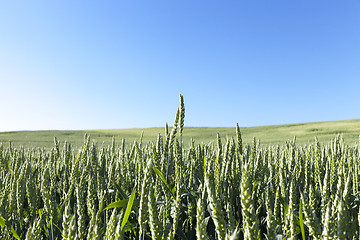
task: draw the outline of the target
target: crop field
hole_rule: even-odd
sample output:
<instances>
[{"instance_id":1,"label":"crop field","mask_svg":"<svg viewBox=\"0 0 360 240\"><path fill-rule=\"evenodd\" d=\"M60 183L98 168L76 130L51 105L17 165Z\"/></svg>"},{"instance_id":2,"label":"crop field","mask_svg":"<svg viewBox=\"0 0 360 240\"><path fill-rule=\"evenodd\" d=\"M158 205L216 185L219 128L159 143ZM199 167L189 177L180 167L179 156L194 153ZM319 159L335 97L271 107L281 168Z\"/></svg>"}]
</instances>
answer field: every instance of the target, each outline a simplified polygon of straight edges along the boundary
<instances>
[{"instance_id":1,"label":"crop field","mask_svg":"<svg viewBox=\"0 0 360 240\"><path fill-rule=\"evenodd\" d=\"M303 140L298 145L298 138L292 138L293 131L281 141L264 136L266 140L244 137L245 132L237 126L229 133L221 132L210 140L206 137L198 142L189 138L192 128L184 128L185 106L180 95L180 103L172 129L166 126L159 136L157 132L150 140L138 135L137 140L113 140L108 143L94 141L94 133L82 137L82 145L78 147L55 139L51 146L22 147L7 143L0 144L0 239L184 239L218 239L222 240L239 239L360 239L359 179L360 155L357 137L345 142L346 132L342 135L332 134L332 140L322 137ZM306 132L303 125L287 125L294 130ZM115 131L103 130L111 136Z\"/></svg>"},{"instance_id":2,"label":"crop field","mask_svg":"<svg viewBox=\"0 0 360 240\"><path fill-rule=\"evenodd\" d=\"M84 142L84 137L86 133L97 143L98 147L105 147L112 144L113 137L118 143L125 139L125 145L129 148L135 141L139 141L142 135L143 144L149 144L156 141L159 134L164 135L164 128L127 129L112 129L79 131L60 130L36 131L24 131L0 132L0 143L8 147L10 141L14 147L37 148L51 150L54 145L54 138L56 137L62 145L66 141L72 145L73 149L77 149L81 148ZM346 144L353 145L358 142L360 133L360 119L353 120L318 122L295 124L280 125L253 127L241 127L243 143L251 144L254 136L260 141L261 145L283 145L285 141L292 140L296 135L296 141L297 145L309 145L314 143L316 136L320 142L329 142L338 134L342 134ZM184 127L183 136L182 138L184 147L189 147L193 139L196 144L216 144L217 133L225 140L228 138L236 138L236 131L235 127Z\"/></svg>"}]
</instances>

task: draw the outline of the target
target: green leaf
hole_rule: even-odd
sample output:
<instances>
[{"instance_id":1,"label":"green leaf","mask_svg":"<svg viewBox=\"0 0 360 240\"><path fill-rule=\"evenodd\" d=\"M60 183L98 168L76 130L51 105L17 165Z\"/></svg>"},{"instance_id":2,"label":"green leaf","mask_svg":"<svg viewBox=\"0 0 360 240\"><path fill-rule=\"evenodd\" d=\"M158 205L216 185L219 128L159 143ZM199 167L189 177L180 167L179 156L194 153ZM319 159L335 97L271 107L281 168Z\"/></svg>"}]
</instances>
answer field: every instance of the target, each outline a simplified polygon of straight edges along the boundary
<instances>
[{"instance_id":1,"label":"green leaf","mask_svg":"<svg viewBox=\"0 0 360 240\"><path fill-rule=\"evenodd\" d=\"M14 238L20 240L20 238L16 232L15 231L12 225L11 228L11 233Z\"/></svg>"},{"instance_id":2,"label":"green leaf","mask_svg":"<svg viewBox=\"0 0 360 240\"><path fill-rule=\"evenodd\" d=\"M0 226L3 227L7 227L11 229L11 235L16 239L20 240L20 238L16 232L11 224L7 220L2 217L0 217Z\"/></svg>"},{"instance_id":3,"label":"green leaf","mask_svg":"<svg viewBox=\"0 0 360 240\"><path fill-rule=\"evenodd\" d=\"M125 207L129 200L127 199L125 200L121 200L111 203L104 209L102 210L113 209L111 208ZM134 200L133 206L139 206L140 204L140 200Z\"/></svg>"},{"instance_id":4,"label":"green leaf","mask_svg":"<svg viewBox=\"0 0 360 240\"><path fill-rule=\"evenodd\" d=\"M171 191L173 196L175 196L176 186L176 184L172 189Z\"/></svg>"},{"instance_id":5,"label":"green leaf","mask_svg":"<svg viewBox=\"0 0 360 240\"><path fill-rule=\"evenodd\" d=\"M157 175L162 181L165 185L166 187L169 191L173 199L175 200L175 195L170 187L166 181L162 173L155 167L153 167L153 169Z\"/></svg>"},{"instance_id":6,"label":"green leaf","mask_svg":"<svg viewBox=\"0 0 360 240\"><path fill-rule=\"evenodd\" d=\"M115 186L116 190L118 190L120 194L122 199L128 199L128 197L124 190L114 181L110 179L110 180L113 184Z\"/></svg>"},{"instance_id":7,"label":"green leaf","mask_svg":"<svg viewBox=\"0 0 360 240\"><path fill-rule=\"evenodd\" d=\"M110 209L113 208L122 207L126 206L127 202L128 204L128 199L124 200L120 200L109 204L104 210Z\"/></svg>"},{"instance_id":8,"label":"green leaf","mask_svg":"<svg viewBox=\"0 0 360 240\"><path fill-rule=\"evenodd\" d=\"M100 213L103 209L103 204L104 198L106 195L106 193L105 193L102 198L101 200L100 207Z\"/></svg>"},{"instance_id":9,"label":"green leaf","mask_svg":"<svg viewBox=\"0 0 360 240\"><path fill-rule=\"evenodd\" d=\"M0 217L0 225L1 227L5 227L5 224L6 220L2 217Z\"/></svg>"},{"instance_id":10,"label":"green leaf","mask_svg":"<svg viewBox=\"0 0 360 240\"><path fill-rule=\"evenodd\" d=\"M44 208L41 208L37 210L37 212L40 218L41 218Z\"/></svg>"},{"instance_id":11,"label":"green leaf","mask_svg":"<svg viewBox=\"0 0 360 240\"><path fill-rule=\"evenodd\" d=\"M303 214L302 207L303 209L302 202L303 201L300 201L299 214L299 220L300 226L302 237L303 240L305 240L305 234L304 225L303 218Z\"/></svg>"},{"instance_id":12,"label":"green leaf","mask_svg":"<svg viewBox=\"0 0 360 240\"><path fill-rule=\"evenodd\" d=\"M204 172L206 172L207 171L206 167L206 163L207 159L206 158L206 154L204 157L204 163L203 161L204 167Z\"/></svg>"},{"instance_id":13,"label":"green leaf","mask_svg":"<svg viewBox=\"0 0 360 240\"><path fill-rule=\"evenodd\" d=\"M130 215L131 211L135 198L136 189L134 189L128 201L127 207L125 213L122 223L121 227L121 231L123 231L123 229L127 222Z\"/></svg>"},{"instance_id":14,"label":"green leaf","mask_svg":"<svg viewBox=\"0 0 360 240\"><path fill-rule=\"evenodd\" d=\"M123 230L124 230L124 232L132 231L136 229L138 226L137 224L126 224Z\"/></svg>"}]
</instances>

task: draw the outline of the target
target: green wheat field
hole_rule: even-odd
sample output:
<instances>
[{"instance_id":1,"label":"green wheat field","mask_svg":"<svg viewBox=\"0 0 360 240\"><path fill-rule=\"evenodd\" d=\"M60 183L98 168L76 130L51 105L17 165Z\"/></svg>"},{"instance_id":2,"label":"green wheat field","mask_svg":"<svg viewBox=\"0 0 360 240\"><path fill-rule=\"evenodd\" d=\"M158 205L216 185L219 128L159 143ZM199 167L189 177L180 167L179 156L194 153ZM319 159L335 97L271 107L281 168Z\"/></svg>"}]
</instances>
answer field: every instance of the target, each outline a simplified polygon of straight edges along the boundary
<instances>
[{"instance_id":1,"label":"green wheat field","mask_svg":"<svg viewBox=\"0 0 360 240\"><path fill-rule=\"evenodd\" d=\"M50 149L54 147L54 138L56 137L62 144L66 141L70 143L77 149L83 145L85 134L89 135L98 145L104 147L112 143L113 138L120 143L124 138L127 145L133 144L134 141L139 141L143 134L142 141L147 144L156 141L159 134L164 136L164 128L155 128L115 129L78 131L74 130L70 131L63 130L43 131L28 131L0 132L0 141L5 146L9 146L9 141L14 146L28 148L43 148ZM247 127L241 128L242 136L244 143L250 144L254 137L260 141L262 145L272 145L283 144L287 141L292 140L295 136L297 145L313 144L316 136L322 142L329 142L338 134L342 134L346 144L353 145L358 142L360 133L360 119L355 119L351 120L339 121L318 122L294 124L253 127ZM233 127L184 127L183 136L183 140L184 146L188 147L192 139L198 144L203 144L216 143L217 133L223 138L236 138L236 122Z\"/></svg>"},{"instance_id":2,"label":"green wheat field","mask_svg":"<svg viewBox=\"0 0 360 240\"><path fill-rule=\"evenodd\" d=\"M239 239L360 239L360 208L359 187L360 153L359 149L360 119L353 120L242 128L235 123L233 128L202 128L184 127L185 108L181 94L180 101L172 127L137 129L74 131L29 131L0 133L0 239L154 239L165 240L218 239L222 240Z\"/></svg>"}]
</instances>

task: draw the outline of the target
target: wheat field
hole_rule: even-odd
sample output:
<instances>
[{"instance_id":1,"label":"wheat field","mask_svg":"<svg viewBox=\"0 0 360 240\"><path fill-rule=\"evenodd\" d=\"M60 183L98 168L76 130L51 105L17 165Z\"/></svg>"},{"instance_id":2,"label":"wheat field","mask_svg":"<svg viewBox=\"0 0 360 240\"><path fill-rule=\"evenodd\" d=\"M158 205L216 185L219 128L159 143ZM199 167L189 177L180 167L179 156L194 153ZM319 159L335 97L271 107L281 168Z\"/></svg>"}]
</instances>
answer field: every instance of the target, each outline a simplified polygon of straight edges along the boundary
<instances>
[{"instance_id":1,"label":"wheat field","mask_svg":"<svg viewBox=\"0 0 360 240\"><path fill-rule=\"evenodd\" d=\"M0 145L0 239L187 239L360 239L359 180L359 147L357 143L346 144L342 135L335 135L331 141L323 142L316 138L309 144L297 145L297 139L285 140L280 144L264 145L255 137L248 143L243 141L243 134L238 124L234 130L234 137L223 137L219 133L211 143L196 143L192 139L185 145L183 140L185 111L183 99L180 94L180 105L176 113L173 128L165 127L165 133L157 136L152 142L144 142L142 138L128 144L122 141L100 146L86 134L83 139L83 145L79 148L74 147L68 142L61 142L55 138L52 149L30 148Z\"/></svg>"}]
</instances>

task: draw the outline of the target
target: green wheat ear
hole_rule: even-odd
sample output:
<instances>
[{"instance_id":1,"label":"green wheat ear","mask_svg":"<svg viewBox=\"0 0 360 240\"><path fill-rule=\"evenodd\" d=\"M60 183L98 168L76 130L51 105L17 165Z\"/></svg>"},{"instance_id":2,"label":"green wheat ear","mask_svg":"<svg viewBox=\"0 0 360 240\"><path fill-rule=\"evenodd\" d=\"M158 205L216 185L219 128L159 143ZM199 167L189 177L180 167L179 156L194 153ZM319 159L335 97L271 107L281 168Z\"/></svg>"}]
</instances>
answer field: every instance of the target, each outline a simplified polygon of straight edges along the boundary
<instances>
[{"instance_id":1,"label":"green wheat ear","mask_svg":"<svg viewBox=\"0 0 360 240\"><path fill-rule=\"evenodd\" d=\"M173 146L174 142L178 129L179 117L180 113L180 109L178 106L176 113L173 127L168 140L168 144L169 150L171 150Z\"/></svg>"},{"instance_id":2,"label":"green wheat ear","mask_svg":"<svg viewBox=\"0 0 360 240\"><path fill-rule=\"evenodd\" d=\"M184 102L183 95L180 94L180 111L179 115L180 113L179 126L179 132L181 138L182 135L184 126L185 112L185 107Z\"/></svg>"},{"instance_id":3,"label":"green wheat ear","mask_svg":"<svg viewBox=\"0 0 360 240\"><path fill-rule=\"evenodd\" d=\"M236 127L236 132L237 140L237 144L239 151L239 152L242 156L243 152L243 146L242 137L239 125L238 124L237 122Z\"/></svg>"},{"instance_id":4,"label":"green wheat ear","mask_svg":"<svg viewBox=\"0 0 360 240\"><path fill-rule=\"evenodd\" d=\"M196 217L196 233L197 239L201 240L205 240L209 238L208 236L206 226L207 228L207 222L205 221L206 207L206 188L202 185L200 185L199 188L200 191L201 189L201 193L199 194L199 198L197 202Z\"/></svg>"},{"instance_id":5,"label":"green wheat ear","mask_svg":"<svg viewBox=\"0 0 360 240\"><path fill-rule=\"evenodd\" d=\"M242 167L242 178L240 188L241 186L241 210L243 218L243 223L244 239L248 240L255 239L260 239L260 232L258 219L256 216L256 211L253 199L253 185L251 181L251 176L252 172L251 166L246 162Z\"/></svg>"},{"instance_id":6,"label":"green wheat ear","mask_svg":"<svg viewBox=\"0 0 360 240\"><path fill-rule=\"evenodd\" d=\"M159 219L159 213L157 205L155 199L155 184L152 183L149 188L148 199L149 219L149 224L152 238L155 239L161 239L163 234L163 231L161 222Z\"/></svg>"},{"instance_id":7,"label":"green wheat ear","mask_svg":"<svg viewBox=\"0 0 360 240\"><path fill-rule=\"evenodd\" d=\"M227 233L227 228L222 209L222 207L219 200L217 199L214 185L213 180L209 175L210 170L205 173L205 186L207 190L208 200L210 209L211 209L210 213L211 217L212 218L215 225L215 230L219 239L226 239Z\"/></svg>"}]
</instances>

